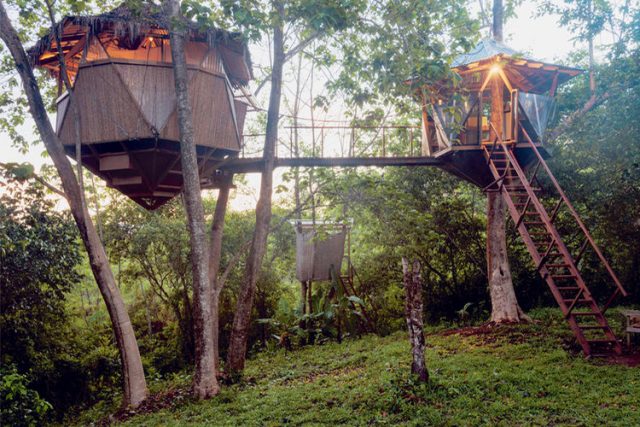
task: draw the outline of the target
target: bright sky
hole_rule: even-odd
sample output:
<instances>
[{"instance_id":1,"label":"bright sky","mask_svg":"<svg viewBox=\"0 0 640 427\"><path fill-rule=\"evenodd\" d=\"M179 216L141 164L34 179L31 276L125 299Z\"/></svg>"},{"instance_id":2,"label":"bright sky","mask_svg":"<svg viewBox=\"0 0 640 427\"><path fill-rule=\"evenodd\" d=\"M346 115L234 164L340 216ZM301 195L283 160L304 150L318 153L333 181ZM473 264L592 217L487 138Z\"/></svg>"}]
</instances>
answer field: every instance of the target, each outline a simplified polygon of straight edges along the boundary
<instances>
[{"instance_id":1,"label":"bright sky","mask_svg":"<svg viewBox=\"0 0 640 427\"><path fill-rule=\"evenodd\" d=\"M524 1L518 9L518 17L507 22L505 26L505 34L506 44L517 50L529 53L535 58L549 62L553 62L565 57L574 46L569 33L558 26L556 18L548 16L536 17L536 2ZM44 148L41 144L31 148L28 153L24 154L12 147L7 135L0 134L1 158L3 162L29 162L35 165L37 171L44 162L51 162L48 158L41 156ZM231 203L231 208L236 210L253 209L256 202L260 178L258 174L247 175L247 187L237 191ZM254 49L252 56L256 62L265 61L268 57L265 52L259 52ZM282 171L276 174L276 185L278 185ZM29 133L32 127L30 123L23 128ZM268 86L262 90L263 95L268 94ZM285 82L285 94L287 91L286 84L292 85L293 81ZM308 117L308 113L300 113L301 116ZM335 117L336 113L331 114Z\"/></svg>"}]
</instances>

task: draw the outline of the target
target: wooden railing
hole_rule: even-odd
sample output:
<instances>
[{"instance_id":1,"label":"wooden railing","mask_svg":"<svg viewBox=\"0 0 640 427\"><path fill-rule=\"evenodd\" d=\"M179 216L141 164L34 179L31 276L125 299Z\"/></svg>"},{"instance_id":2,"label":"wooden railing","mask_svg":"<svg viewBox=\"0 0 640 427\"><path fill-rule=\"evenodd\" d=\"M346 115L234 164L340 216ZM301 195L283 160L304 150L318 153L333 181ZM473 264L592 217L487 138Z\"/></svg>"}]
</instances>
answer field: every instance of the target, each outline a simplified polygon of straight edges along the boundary
<instances>
[{"instance_id":1,"label":"wooden railing","mask_svg":"<svg viewBox=\"0 0 640 427\"><path fill-rule=\"evenodd\" d=\"M281 159L294 158L383 158L414 157L421 156L421 135L419 126L399 125L365 126L324 125L314 126L306 125L302 126L287 126L281 130L276 150L276 157ZM248 158L261 157L264 134L246 134L242 136L244 141L241 157Z\"/></svg>"}]
</instances>

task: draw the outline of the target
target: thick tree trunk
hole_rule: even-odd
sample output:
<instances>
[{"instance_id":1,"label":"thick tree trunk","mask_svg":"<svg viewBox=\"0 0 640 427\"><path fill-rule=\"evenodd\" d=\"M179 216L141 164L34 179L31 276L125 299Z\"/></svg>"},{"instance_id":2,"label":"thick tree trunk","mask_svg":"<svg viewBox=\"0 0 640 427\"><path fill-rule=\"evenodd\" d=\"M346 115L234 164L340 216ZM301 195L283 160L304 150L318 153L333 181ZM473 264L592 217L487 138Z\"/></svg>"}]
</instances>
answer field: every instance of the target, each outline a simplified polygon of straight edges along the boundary
<instances>
[{"instance_id":1,"label":"thick tree trunk","mask_svg":"<svg viewBox=\"0 0 640 427\"><path fill-rule=\"evenodd\" d=\"M266 248L269 228L272 214L271 209L273 173L275 158L275 149L277 141L283 65L285 60L284 49L283 23L284 19L284 5L280 2L275 0L274 5L279 16L278 21L274 26L274 60L272 69L270 98L263 158L264 162L264 170L261 181L260 194L256 209L256 222L250 250L246 263L245 276L238 296L238 300L231 333L227 362L228 368L232 371L240 372L244 369L253 300L256 286Z\"/></svg>"},{"instance_id":2,"label":"thick tree trunk","mask_svg":"<svg viewBox=\"0 0 640 427\"><path fill-rule=\"evenodd\" d=\"M194 308L193 319L195 342L195 371L193 389L194 393L198 398L205 399L217 394L220 390L215 373L211 287L209 279L209 254L201 192L197 157L193 134L192 112L188 97L188 78L185 53L185 34L182 28L184 24L180 9L180 0L169 0L167 3L169 15L172 19L173 26L170 32L170 39L177 104L178 122L180 141L181 162L183 175L183 193L190 234L192 268L193 272L193 292Z\"/></svg>"},{"instance_id":3,"label":"thick tree trunk","mask_svg":"<svg viewBox=\"0 0 640 427\"><path fill-rule=\"evenodd\" d=\"M498 192L487 192L487 272L492 308L491 321L498 322L517 322L528 319L522 312L517 302L511 274L507 251L506 238L506 228L505 205L502 195ZM503 139L504 83L498 74L494 74L491 83L491 122L498 133L499 138ZM501 42L503 38L503 9L502 0L494 0L493 7L493 35L494 39Z\"/></svg>"},{"instance_id":4,"label":"thick tree trunk","mask_svg":"<svg viewBox=\"0 0 640 427\"><path fill-rule=\"evenodd\" d=\"M422 287L421 268L420 263L416 260L411 267L406 258L402 258L403 270L403 280L405 291L405 314L412 354L412 363L411 370L422 382L428 382L429 376L424 355L425 349L425 344L423 314Z\"/></svg>"},{"instance_id":5,"label":"thick tree trunk","mask_svg":"<svg viewBox=\"0 0 640 427\"><path fill-rule=\"evenodd\" d=\"M230 177L228 182L223 184L220 188L211 229L209 245L210 251L209 258L209 278L212 289L212 326L214 353L214 369L217 374L219 371L219 303L220 295L224 285L223 281L218 278L219 274L222 251L222 244L225 218L232 181Z\"/></svg>"},{"instance_id":6,"label":"thick tree trunk","mask_svg":"<svg viewBox=\"0 0 640 427\"><path fill-rule=\"evenodd\" d=\"M505 203L501 194L494 190L488 193L487 228L487 264L491 302L492 306L491 321L499 323L504 322L517 322L529 320L519 307L513 285L507 253L505 221Z\"/></svg>"},{"instance_id":7,"label":"thick tree trunk","mask_svg":"<svg viewBox=\"0 0 640 427\"><path fill-rule=\"evenodd\" d=\"M88 254L91 269L107 308L111 321L122 365L124 398L122 403L126 406L137 406L147 397L147 388L139 350L132 325L123 300L119 292L104 249L88 212L83 206L83 197L72 167L64 152L62 144L57 137L49 121L35 76L21 42L7 15L2 2L0 2L0 36L13 56L17 70L23 82L24 89L29 102L30 110L42 139L60 177L64 193Z\"/></svg>"}]
</instances>

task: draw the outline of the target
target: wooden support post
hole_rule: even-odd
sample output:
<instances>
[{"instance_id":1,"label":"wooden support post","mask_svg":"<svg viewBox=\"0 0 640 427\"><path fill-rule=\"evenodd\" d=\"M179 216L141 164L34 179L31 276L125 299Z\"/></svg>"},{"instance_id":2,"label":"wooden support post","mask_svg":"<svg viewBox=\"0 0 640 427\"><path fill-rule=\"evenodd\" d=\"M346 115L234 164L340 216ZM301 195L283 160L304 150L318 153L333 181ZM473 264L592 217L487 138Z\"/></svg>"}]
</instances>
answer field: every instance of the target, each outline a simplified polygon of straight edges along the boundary
<instances>
[{"instance_id":1,"label":"wooden support post","mask_svg":"<svg viewBox=\"0 0 640 427\"><path fill-rule=\"evenodd\" d=\"M421 152L422 156L432 156L431 149L429 138L428 117L427 109L425 103L424 96L423 98L422 114L421 127Z\"/></svg>"},{"instance_id":2,"label":"wooden support post","mask_svg":"<svg viewBox=\"0 0 640 427\"><path fill-rule=\"evenodd\" d=\"M495 130L498 134L494 136L504 141L504 123L503 125L504 117L504 95L503 93L504 89L503 82L495 75L491 83L491 122L495 128Z\"/></svg>"},{"instance_id":3,"label":"wooden support post","mask_svg":"<svg viewBox=\"0 0 640 427\"><path fill-rule=\"evenodd\" d=\"M413 156L413 128L410 128L409 131L410 149L410 156Z\"/></svg>"},{"instance_id":4,"label":"wooden support post","mask_svg":"<svg viewBox=\"0 0 640 427\"><path fill-rule=\"evenodd\" d=\"M386 135L385 128L382 128L382 157L385 157L386 155Z\"/></svg>"},{"instance_id":5,"label":"wooden support post","mask_svg":"<svg viewBox=\"0 0 640 427\"><path fill-rule=\"evenodd\" d=\"M423 314L422 287L421 268L420 264L416 259L410 267L408 260L402 257L403 271L403 280L405 291L405 316L408 329L412 352L412 365L411 369L413 374L417 375L421 382L427 382L429 377L424 355L425 345Z\"/></svg>"},{"instance_id":6,"label":"wooden support post","mask_svg":"<svg viewBox=\"0 0 640 427\"><path fill-rule=\"evenodd\" d=\"M303 315L307 314L307 282L305 281L301 281L301 314Z\"/></svg>"}]
</instances>

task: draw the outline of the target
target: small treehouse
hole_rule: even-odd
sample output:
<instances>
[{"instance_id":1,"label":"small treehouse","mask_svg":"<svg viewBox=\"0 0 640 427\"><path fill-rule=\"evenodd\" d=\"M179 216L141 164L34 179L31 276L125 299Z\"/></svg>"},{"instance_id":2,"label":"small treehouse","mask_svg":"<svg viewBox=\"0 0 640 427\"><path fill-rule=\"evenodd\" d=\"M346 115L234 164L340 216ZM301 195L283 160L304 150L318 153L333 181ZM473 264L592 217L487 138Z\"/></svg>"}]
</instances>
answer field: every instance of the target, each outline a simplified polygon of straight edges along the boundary
<instances>
[{"instance_id":1,"label":"small treehouse","mask_svg":"<svg viewBox=\"0 0 640 427\"><path fill-rule=\"evenodd\" d=\"M422 154L439 158L444 161L446 170L474 184L483 188L494 180L489 169L476 159L483 156L484 147L492 145L496 138L512 146L521 164L526 165L533 160L527 139L531 139L543 155L548 156L543 143L547 126L555 106L554 96L559 85L582 73L579 69L545 63L522 56L512 49L492 39L484 39L472 51L455 59L451 67L460 77L459 87L452 89L422 88L420 96L423 110Z\"/></svg>"},{"instance_id":2,"label":"small treehouse","mask_svg":"<svg viewBox=\"0 0 640 427\"><path fill-rule=\"evenodd\" d=\"M422 106L422 156L441 160L440 167L480 187L485 191L498 192L502 195L512 219L532 258L535 267L545 281L584 352L587 356L622 352L621 343L616 337L604 315L617 296L628 295L544 160L550 155L545 145L545 132L555 104L554 98L558 86L583 72L579 69L545 63L518 55L516 51L494 40L482 40L471 53L458 57L452 65L461 83L456 87L420 87L415 94ZM603 274L595 275L592 268L599 264ZM588 257L591 263L586 269L584 265Z\"/></svg>"},{"instance_id":3,"label":"small treehouse","mask_svg":"<svg viewBox=\"0 0 640 427\"><path fill-rule=\"evenodd\" d=\"M161 12L150 8L135 12L122 5L112 11L98 16L69 16L64 18L51 33L44 36L29 52L35 66L48 70L58 80L58 89L56 131L68 155L76 157L76 146L80 147L82 164L113 187L148 209L155 209L180 193L182 182L175 90L167 19ZM190 81L188 88L193 117L194 134L203 189L216 187L216 165L221 159L237 156L241 148L243 126L248 104L234 94L240 90L252 79L251 65L247 47L239 35L212 28L203 29L189 22L185 53ZM64 88L58 39L67 73L73 88L71 96Z\"/></svg>"}]
</instances>

